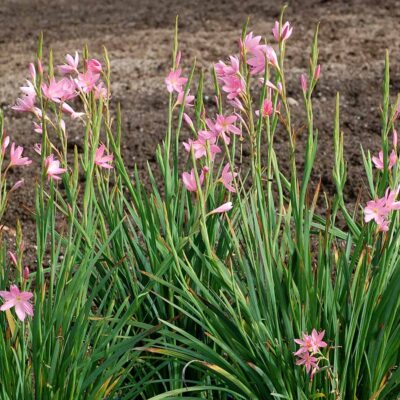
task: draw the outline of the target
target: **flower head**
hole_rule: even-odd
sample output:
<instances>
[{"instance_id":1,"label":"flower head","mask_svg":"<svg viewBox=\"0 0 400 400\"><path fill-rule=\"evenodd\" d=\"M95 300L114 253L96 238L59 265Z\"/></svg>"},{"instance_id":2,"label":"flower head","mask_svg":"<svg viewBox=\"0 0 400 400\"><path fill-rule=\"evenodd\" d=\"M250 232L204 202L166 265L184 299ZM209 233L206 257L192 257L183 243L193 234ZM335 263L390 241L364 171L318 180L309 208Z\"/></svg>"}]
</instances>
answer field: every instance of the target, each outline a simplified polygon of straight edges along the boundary
<instances>
[{"instance_id":1,"label":"flower head","mask_svg":"<svg viewBox=\"0 0 400 400\"><path fill-rule=\"evenodd\" d=\"M14 166L24 166L29 165L33 162L27 157L22 157L23 150L24 150L22 146L19 146L15 147L15 143L12 143L10 150L10 162L9 167Z\"/></svg>"},{"instance_id":2,"label":"flower head","mask_svg":"<svg viewBox=\"0 0 400 400\"><path fill-rule=\"evenodd\" d=\"M197 191L197 187L195 173L193 168L190 173L186 172L182 173L182 180L184 185L188 191L195 192ZM204 180L205 173L208 172L208 168L204 167L199 177L199 182L201 186Z\"/></svg>"},{"instance_id":3,"label":"flower head","mask_svg":"<svg viewBox=\"0 0 400 400\"><path fill-rule=\"evenodd\" d=\"M167 77L165 79L165 83L167 87L167 91L171 94L174 90L178 93L182 92L183 88L183 85L185 85L187 81L187 78L183 77L181 77L181 69L176 69L178 70L171 70Z\"/></svg>"},{"instance_id":4,"label":"flower head","mask_svg":"<svg viewBox=\"0 0 400 400\"><path fill-rule=\"evenodd\" d=\"M77 51L75 53L75 57L73 57L69 54L66 55L66 64L58 66L58 70L59 70L61 74L67 74L78 73L79 57L79 55Z\"/></svg>"},{"instance_id":5,"label":"flower head","mask_svg":"<svg viewBox=\"0 0 400 400\"><path fill-rule=\"evenodd\" d=\"M102 64L96 59L89 59L86 64L87 70L94 74L100 74L102 70Z\"/></svg>"},{"instance_id":6,"label":"flower head","mask_svg":"<svg viewBox=\"0 0 400 400\"><path fill-rule=\"evenodd\" d=\"M384 158L383 151L381 151L378 153L378 157L374 156L373 158L372 156L372 161L377 169L383 170L384 168ZM397 160L397 156L395 151L393 149L389 156L389 162L388 169L390 170L396 164Z\"/></svg>"},{"instance_id":7,"label":"flower head","mask_svg":"<svg viewBox=\"0 0 400 400\"><path fill-rule=\"evenodd\" d=\"M272 31L274 37L277 42L282 41L289 39L292 34L293 28L290 24L289 22L285 22L280 33L280 25L278 21L275 21L274 27Z\"/></svg>"},{"instance_id":8,"label":"flower head","mask_svg":"<svg viewBox=\"0 0 400 400\"><path fill-rule=\"evenodd\" d=\"M95 155L94 163L102 168L111 169L114 167L110 164L113 160L113 155L111 154L104 156L105 149L105 145L103 144L96 150Z\"/></svg>"},{"instance_id":9,"label":"flower head","mask_svg":"<svg viewBox=\"0 0 400 400\"><path fill-rule=\"evenodd\" d=\"M240 46L243 52L244 49L246 53L253 53L259 49L261 38L261 36L253 36L253 32L250 32L250 33L246 35L245 39L240 41Z\"/></svg>"},{"instance_id":10,"label":"flower head","mask_svg":"<svg viewBox=\"0 0 400 400\"><path fill-rule=\"evenodd\" d=\"M75 79L75 82L80 89L81 89L83 93L88 93L95 89L95 86L97 82L100 78L100 74L88 69L87 71L83 73L79 73L77 79Z\"/></svg>"},{"instance_id":11,"label":"flower head","mask_svg":"<svg viewBox=\"0 0 400 400\"><path fill-rule=\"evenodd\" d=\"M235 115L231 115L226 117L223 115L217 115L217 118L215 124L215 129L218 134L222 137L226 144L230 144L230 139L229 134L232 133L236 135L240 135L242 134L241 130L237 127L233 125L236 121L237 120L237 116Z\"/></svg>"},{"instance_id":12,"label":"flower head","mask_svg":"<svg viewBox=\"0 0 400 400\"><path fill-rule=\"evenodd\" d=\"M48 179L60 180L62 178L58 175L60 175L67 171L65 168L60 168L60 161L56 160L53 155L49 155L45 160L45 166L46 172Z\"/></svg>"},{"instance_id":13,"label":"flower head","mask_svg":"<svg viewBox=\"0 0 400 400\"><path fill-rule=\"evenodd\" d=\"M234 193L236 190L231 184L233 180L237 175L237 173L235 172L231 172L230 164L228 162L223 169L222 172L220 180L227 190Z\"/></svg>"},{"instance_id":14,"label":"flower head","mask_svg":"<svg viewBox=\"0 0 400 400\"><path fill-rule=\"evenodd\" d=\"M33 297L33 293L29 292L21 292L16 285L11 285L10 291L0 291L0 296L6 301L0 308L1 311L4 311L14 307L18 318L22 321L25 321L26 315L33 316L34 314L32 305L29 300Z\"/></svg>"}]
</instances>

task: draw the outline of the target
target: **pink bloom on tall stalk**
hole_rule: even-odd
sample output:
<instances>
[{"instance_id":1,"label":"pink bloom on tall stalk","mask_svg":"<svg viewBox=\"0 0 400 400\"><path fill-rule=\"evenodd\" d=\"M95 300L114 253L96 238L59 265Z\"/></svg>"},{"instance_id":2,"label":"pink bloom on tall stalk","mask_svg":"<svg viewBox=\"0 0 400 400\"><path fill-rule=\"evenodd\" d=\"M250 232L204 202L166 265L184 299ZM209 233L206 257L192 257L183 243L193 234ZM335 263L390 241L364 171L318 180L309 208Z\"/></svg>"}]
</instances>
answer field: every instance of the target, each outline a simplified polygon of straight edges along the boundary
<instances>
[{"instance_id":1,"label":"pink bloom on tall stalk","mask_svg":"<svg viewBox=\"0 0 400 400\"><path fill-rule=\"evenodd\" d=\"M183 77L181 77L181 73L182 73L181 69L176 69L178 70L171 70L167 77L165 79L165 83L167 87L167 91L171 94L174 90L178 93L182 92L183 88L183 85L185 85L187 81L187 78Z\"/></svg>"},{"instance_id":2,"label":"pink bloom on tall stalk","mask_svg":"<svg viewBox=\"0 0 400 400\"><path fill-rule=\"evenodd\" d=\"M31 164L33 162L27 157L22 157L23 150L24 150L22 146L19 146L15 147L15 143L12 143L10 151L10 162L9 167L16 166L26 166Z\"/></svg>"},{"instance_id":3,"label":"pink bloom on tall stalk","mask_svg":"<svg viewBox=\"0 0 400 400\"><path fill-rule=\"evenodd\" d=\"M381 151L378 153L378 157L375 156L371 158L376 168L382 170L384 169L384 158L383 151ZM395 151L393 149L391 153L389 156L389 162L388 169L390 170L396 164L397 160L397 156Z\"/></svg>"},{"instance_id":4,"label":"pink bloom on tall stalk","mask_svg":"<svg viewBox=\"0 0 400 400\"><path fill-rule=\"evenodd\" d=\"M236 189L231 184L234 179L238 174L235 172L231 172L230 164L228 162L223 169L222 171L220 180L227 190L234 193L236 192Z\"/></svg>"},{"instance_id":5,"label":"pink bloom on tall stalk","mask_svg":"<svg viewBox=\"0 0 400 400\"><path fill-rule=\"evenodd\" d=\"M95 155L94 163L102 168L111 169L114 167L110 164L113 160L113 156L112 154L106 155L104 156L105 149L105 145L103 144L96 150Z\"/></svg>"},{"instance_id":6,"label":"pink bloom on tall stalk","mask_svg":"<svg viewBox=\"0 0 400 400\"><path fill-rule=\"evenodd\" d=\"M238 75L239 73L239 60L237 56L230 56L230 65L225 64L223 61L219 61L215 66L214 65L217 77L221 80L224 78Z\"/></svg>"},{"instance_id":7,"label":"pink bloom on tall stalk","mask_svg":"<svg viewBox=\"0 0 400 400\"><path fill-rule=\"evenodd\" d=\"M272 115L273 111L273 105L272 101L268 98L266 98L263 103L262 112L262 116L264 117L268 117ZM260 115L260 111L258 110L255 112L258 117Z\"/></svg>"},{"instance_id":8,"label":"pink bloom on tall stalk","mask_svg":"<svg viewBox=\"0 0 400 400\"><path fill-rule=\"evenodd\" d=\"M106 99L108 98L108 92L107 88L104 83L104 82L101 81L99 84L95 85L94 90L94 98L97 99L101 99L99 98Z\"/></svg>"},{"instance_id":9,"label":"pink bloom on tall stalk","mask_svg":"<svg viewBox=\"0 0 400 400\"><path fill-rule=\"evenodd\" d=\"M299 357L296 361L296 365L304 365L306 368L306 372L308 373L312 372L311 375L311 379L314 374L319 370L318 362L318 358L314 357L310 353L306 352L307 353L303 353L298 356ZM311 368L313 369L311 372Z\"/></svg>"},{"instance_id":10,"label":"pink bloom on tall stalk","mask_svg":"<svg viewBox=\"0 0 400 400\"><path fill-rule=\"evenodd\" d=\"M89 59L86 64L87 70L94 74L100 74L102 71L102 64L96 59Z\"/></svg>"},{"instance_id":11,"label":"pink bloom on tall stalk","mask_svg":"<svg viewBox=\"0 0 400 400\"><path fill-rule=\"evenodd\" d=\"M76 87L75 83L71 79L67 78L63 78L57 82L55 78L51 78L49 84L49 85L43 83L42 86L43 95L48 99L52 101L57 103L71 99L77 96Z\"/></svg>"},{"instance_id":12,"label":"pink bloom on tall stalk","mask_svg":"<svg viewBox=\"0 0 400 400\"><path fill-rule=\"evenodd\" d=\"M227 96L228 100L232 100L244 93L246 89L246 85L244 79L240 76L235 76L231 75L233 76L228 76L222 79L224 85L222 86L222 90L227 93Z\"/></svg>"},{"instance_id":13,"label":"pink bloom on tall stalk","mask_svg":"<svg viewBox=\"0 0 400 400\"><path fill-rule=\"evenodd\" d=\"M10 108L16 111L23 112L32 112L38 115L42 115L39 109L35 107L36 95L25 95L16 100L16 104Z\"/></svg>"},{"instance_id":14,"label":"pink bloom on tall stalk","mask_svg":"<svg viewBox=\"0 0 400 400\"><path fill-rule=\"evenodd\" d=\"M79 73L77 79L75 79L75 82L80 89L85 93L89 93L96 88L95 87L95 86L101 75L90 70L88 70L84 73Z\"/></svg>"},{"instance_id":15,"label":"pink bloom on tall stalk","mask_svg":"<svg viewBox=\"0 0 400 400\"><path fill-rule=\"evenodd\" d=\"M252 53L258 50L260 45L261 37L262 36L253 36L253 32L248 33L246 36L244 40L245 41L240 40L240 45L241 49L246 51L246 53Z\"/></svg>"},{"instance_id":16,"label":"pink bloom on tall stalk","mask_svg":"<svg viewBox=\"0 0 400 400\"><path fill-rule=\"evenodd\" d=\"M229 133L232 133L236 135L241 135L242 133L240 129L233 125L236 121L237 120L237 116L233 115L225 117L226 116L221 115L217 115L217 118L215 124L215 129L223 139L225 143L229 145L230 141Z\"/></svg>"},{"instance_id":17,"label":"pink bloom on tall stalk","mask_svg":"<svg viewBox=\"0 0 400 400\"><path fill-rule=\"evenodd\" d=\"M67 171L68 170L64 168L60 168L60 161L56 160L53 155L49 155L45 160L45 166L46 172L48 179L60 180L62 178L58 175L60 175Z\"/></svg>"},{"instance_id":18,"label":"pink bloom on tall stalk","mask_svg":"<svg viewBox=\"0 0 400 400\"><path fill-rule=\"evenodd\" d=\"M61 74L70 74L74 73L78 74L79 56L78 52L76 50L75 55L75 57L73 57L69 54L66 55L66 64L58 66L58 70L59 70Z\"/></svg>"},{"instance_id":19,"label":"pink bloom on tall stalk","mask_svg":"<svg viewBox=\"0 0 400 400\"><path fill-rule=\"evenodd\" d=\"M400 187L394 190L387 189L384 197L374 200L369 201L366 206L364 210L364 219L366 223L374 220L377 225L378 225L379 231L389 231L389 224L388 217L391 211L398 210L400 209L400 202L396 202L395 199L399 193Z\"/></svg>"},{"instance_id":20,"label":"pink bloom on tall stalk","mask_svg":"<svg viewBox=\"0 0 400 400\"><path fill-rule=\"evenodd\" d=\"M232 202L227 202L223 204L210 212L209 215L220 213L224 213L230 211L233 207Z\"/></svg>"},{"instance_id":21,"label":"pink bloom on tall stalk","mask_svg":"<svg viewBox=\"0 0 400 400\"><path fill-rule=\"evenodd\" d=\"M221 150L219 146L215 144L216 142L216 137L211 133L207 131L199 131L198 135L198 139L194 141L190 139L186 142L183 142L183 145L186 151L190 152L193 148L194 156L197 159L201 158L207 155L207 146L209 146L211 159L213 160L216 154L221 153Z\"/></svg>"},{"instance_id":22,"label":"pink bloom on tall stalk","mask_svg":"<svg viewBox=\"0 0 400 400\"><path fill-rule=\"evenodd\" d=\"M28 301L33 297L33 293L29 292L21 292L16 285L11 285L10 291L0 291L0 296L6 301L0 308L1 311L4 311L14 307L18 318L22 321L24 321L27 315L34 316L32 304Z\"/></svg>"},{"instance_id":23,"label":"pink bloom on tall stalk","mask_svg":"<svg viewBox=\"0 0 400 400\"><path fill-rule=\"evenodd\" d=\"M186 96L185 101L185 107L192 107L194 106L193 102L195 98L195 96L189 94L190 90L189 90ZM183 90L182 91L178 93L176 104L179 105L183 103L184 95L185 94Z\"/></svg>"},{"instance_id":24,"label":"pink bloom on tall stalk","mask_svg":"<svg viewBox=\"0 0 400 400\"><path fill-rule=\"evenodd\" d=\"M21 92L25 93L24 94L33 98L36 96L36 91L34 85L28 79L27 82L27 86L24 86L20 87Z\"/></svg>"},{"instance_id":25,"label":"pink bloom on tall stalk","mask_svg":"<svg viewBox=\"0 0 400 400\"><path fill-rule=\"evenodd\" d=\"M197 192L197 187L194 169L192 169L190 173L186 172L182 172L182 179L183 183L187 190L193 192ZM204 166L199 178L200 187L202 185L204 180L205 174L206 173L208 172L208 168Z\"/></svg>"},{"instance_id":26,"label":"pink bloom on tall stalk","mask_svg":"<svg viewBox=\"0 0 400 400\"><path fill-rule=\"evenodd\" d=\"M295 339L294 342L300 345L300 349L293 354L299 358L296 361L296 365L304 365L308 374L311 370L310 379L312 379L314 374L319 370L318 361L319 363L319 358L313 356L320 353L320 349L327 347L327 343L322 340L325 334L325 331L318 332L313 328L311 335L309 335L303 332L302 335L302 339Z\"/></svg>"},{"instance_id":27,"label":"pink bloom on tall stalk","mask_svg":"<svg viewBox=\"0 0 400 400\"><path fill-rule=\"evenodd\" d=\"M247 64L251 66L251 74L264 73L265 69L265 63L266 61L274 67L279 68L277 56L274 49L270 46L266 45L261 45L258 50L254 52L252 57L247 60Z\"/></svg>"},{"instance_id":28,"label":"pink bloom on tall stalk","mask_svg":"<svg viewBox=\"0 0 400 400\"><path fill-rule=\"evenodd\" d=\"M282 41L289 39L292 34L293 28L290 24L289 22L285 22L280 33L280 25L278 21L275 21L274 27L272 31L274 37L277 42Z\"/></svg>"}]
</instances>

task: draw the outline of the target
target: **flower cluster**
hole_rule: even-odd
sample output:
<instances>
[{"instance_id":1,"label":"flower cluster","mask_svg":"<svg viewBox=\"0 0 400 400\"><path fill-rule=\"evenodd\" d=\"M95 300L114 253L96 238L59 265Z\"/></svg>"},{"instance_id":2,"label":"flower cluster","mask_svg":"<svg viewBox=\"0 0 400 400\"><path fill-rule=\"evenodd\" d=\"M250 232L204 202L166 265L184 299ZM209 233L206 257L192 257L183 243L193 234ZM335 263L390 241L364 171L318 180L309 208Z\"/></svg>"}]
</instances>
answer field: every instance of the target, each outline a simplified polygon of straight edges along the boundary
<instances>
[{"instance_id":1,"label":"flower cluster","mask_svg":"<svg viewBox=\"0 0 400 400\"><path fill-rule=\"evenodd\" d=\"M365 217L364 215L365 222L371 222L373 219L378 226L379 231L385 232L389 230L389 215L392 211L400 209L400 202L395 200L400 190L400 187L396 188L398 189L392 190L388 188L384 196L375 200L370 200L364 210Z\"/></svg>"},{"instance_id":2,"label":"flower cluster","mask_svg":"<svg viewBox=\"0 0 400 400\"><path fill-rule=\"evenodd\" d=\"M313 328L311 335L303 332L302 334L302 338L293 340L301 347L293 354L299 358L296 361L296 365L304 365L307 373L310 373L310 379L312 379L315 374L319 369L319 363L321 359L322 354L320 349L327 347L327 343L322 340L325 334L325 331L318 332Z\"/></svg>"},{"instance_id":3,"label":"flower cluster","mask_svg":"<svg viewBox=\"0 0 400 400\"><path fill-rule=\"evenodd\" d=\"M95 99L109 99L109 94L101 77L103 69L102 64L96 59L85 60L83 71L79 69L79 55L77 51L74 57L67 53L66 63L56 68L62 76L58 79L52 76L46 81L42 64L38 59L38 70L42 77L43 82L39 89L37 86L37 73L34 63L29 64L31 80L27 80L26 86L21 87L22 96L18 99L12 109L19 112L29 112L34 114L38 120L34 122L34 131L40 134L43 133L41 109L35 106L39 93L50 103L58 106L61 113L69 116L73 119L80 119L86 116L85 112L76 112L67 101L92 94ZM61 162L53 153L45 158L45 171L48 179L59 180L68 169L60 166ZM113 158L112 154L104 155L106 150L104 143L95 151L94 163L100 167L108 169L113 168L111 164ZM22 157L23 148L12 143L10 155L11 161L9 167L16 166L28 165L32 162L26 157ZM66 122L58 117L56 122L51 121L47 112L45 119L48 123L66 135ZM35 152L41 155L42 151L40 143L35 143L34 148ZM3 153L8 145L8 141L4 141L2 147Z\"/></svg>"}]
</instances>

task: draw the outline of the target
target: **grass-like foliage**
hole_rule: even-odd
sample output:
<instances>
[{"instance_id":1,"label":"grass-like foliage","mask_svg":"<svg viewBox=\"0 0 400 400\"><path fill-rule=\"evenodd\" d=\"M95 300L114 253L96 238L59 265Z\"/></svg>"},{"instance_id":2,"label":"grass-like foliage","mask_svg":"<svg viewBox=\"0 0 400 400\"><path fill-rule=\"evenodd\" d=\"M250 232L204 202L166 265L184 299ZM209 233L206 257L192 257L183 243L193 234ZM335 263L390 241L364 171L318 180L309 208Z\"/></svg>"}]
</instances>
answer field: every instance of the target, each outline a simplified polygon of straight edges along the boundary
<instances>
[{"instance_id":1,"label":"grass-like foliage","mask_svg":"<svg viewBox=\"0 0 400 400\"><path fill-rule=\"evenodd\" d=\"M193 66L184 77L176 28L171 70L165 80L169 101L165 139L156 151L158 174L149 167L145 186L136 170L128 170L121 153L123 136L120 111L111 107L110 63L105 50L103 62L90 58L87 50L66 57L66 64L54 68L52 52L45 62L40 39L36 61L30 65L30 79L13 109L33 115L38 142L34 163L8 137L1 117L1 143L0 216L4 213L14 190L21 190L22 181L11 186L8 173L11 168L37 168L35 207L37 270L25 268L22 229L17 223L15 251L2 244L1 257L0 399L152 399L201 398L226 400L273 399L309 400L318 398L352 400L396 399L400 391L400 267L399 256L400 236L397 195L399 191L397 148L398 99L391 104L389 89L389 60L386 56L381 105L382 151L377 158L362 150L371 202L351 209L343 197L347 174L339 116L339 94L336 101L332 174L336 189L334 196L321 193L319 183L310 181L313 169L318 167L318 135L313 116L313 93L322 72L318 60L318 28L312 41L308 73L300 76L304 121L292 121L284 68L286 48L293 31L289 23L284 23L283 12L270 37L263 39L243 29L237 56L216 64L209 75ZM273 143L277 135L287 138L288 154L277 154ZM69 146L69 132L80 130L83 146L79 148ZM307 136L305 152L296 151L298 135ZM282 169L282 157L289 161L289 170ZM204 103L205 96L214 100L212 107ZM190 132L190 139L183 141L181 132ZM215 93L208 93L212 81Z\"/></svg>"}]
</instances>

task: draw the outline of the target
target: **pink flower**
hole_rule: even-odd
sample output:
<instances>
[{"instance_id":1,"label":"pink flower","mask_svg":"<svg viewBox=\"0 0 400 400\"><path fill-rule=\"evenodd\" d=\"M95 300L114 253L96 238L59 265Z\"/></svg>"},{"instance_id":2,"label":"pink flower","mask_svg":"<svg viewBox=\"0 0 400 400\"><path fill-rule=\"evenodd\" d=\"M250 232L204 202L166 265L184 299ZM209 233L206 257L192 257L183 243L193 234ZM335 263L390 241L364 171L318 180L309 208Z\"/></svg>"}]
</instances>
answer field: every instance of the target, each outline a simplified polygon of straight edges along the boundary
<instances>
[{"instance_id":1,"label":"pink flower","mask_svg":"<svg viewBox=\"0 0 400 400\"><path fill-rule=\"evenodd\" d=\"M246 88L246 85L244 79L240 76L235 76L231 75L233 76L229 76L222 78L223 83L222 90L228 94L227 96L228 100L232 100L236 98L238 96L245 92Z\"/></svg>"},{"instance_id":2,"label":"pink flower","mask_svg":"<svg viewBox=\"0 0 400 400\"><path fill-rule=\"evenodd\" d=\"M267 98L268 99L265 99L263 103L262 114L263 117L271 116L273 112L273 104L271 100ZM256 112L257 117L260 113L258 109Z\"/></svg>"},{"instance_id":3,"label":"pink flower","mask_svg":"<svg viewBox=\"0 0 400 400\"><path fill-rule=\"evenodd\" d=\"M232 202L227 202L223 204L210 212L209 215L215 214L218 213L224 213L230 211L233 207Z\"/></svg>"},{"instance_id":4,"label":"pink flower","mask_svg":"<svg viewBox=\"0 0 400 400\"><path fill-rule=\"evenodd\" d=\"M236 171L232 173L230 168L230 164L228 162L223 169L222 172L220 180L227 190L231 192L236 192L235 188L231 184L233 180L237 175Z\"/></svg>"},{"instance_id":5,"label":"pink flower","mask_svg":"<svg viewBox=\"0 0 400 400\"><path fill-rule=\"evenodd\" d=\"M15 105L11 107L13 110L21 112L30 112L37 113L38 109L35 107L36 95L26 95L19 98L17 99Z\"/></svg>"},{"instance_id":6,"label":"pink flower","mask_svg":"<svg viewBox=\"0 0 400 400\"><path fill-rule=\"evenodd\" d=\"M102 70L102 64L96 59L92 59L87 61L87 70L94 74L100 74Z\"/></svg>"},{"instance_id":7,"label":"pink flower","mask_svg":"<svg viewBox=\"0 0 400 400\"><path fill-rule=\"evenodd\" d=\"M290 24L289 22L285 22L285 23L282 27L281 34L279 29L280 25L278 21L275 21L274 27L272 31L274 37L277 42L287 40L291 36L293 29Z\"/></svg>"},{"instance_id":8,"label":"pink flower","mask_svg":"<svg viewBox=\"0 0 400 400\"><path fill-rule=\"evenodd\" d=\"M89 93L90 92L94 89L96 84L100 77L100 74L94 72L90 70L88 70L84 73L79 73L77 79L75 79L75 82L80 89L85 93Z\"/></svg>"},{"instance_id":9,"label":"pink flower","mask_svg":"<svg viewBox=\"0 0 400 400\"><path fill-rule=\"evenodd\" d=\"M185 107L192 107L194 106L193 102L195 98L195 96L191 95L189 95L190 90L189 90L186 96L185 103ZM176 104L179 105L183 103L184 95L184 91L182 91L178 93Z\"/></svg>"},{"instance_id":10,"label":"pink flower","mask_svg":"<svg viewBox=\"0 0 400 400\"><path fill-rule=\"evenodd\" d=\"M108 92L107 88L104 83L104 82L101 81L98 85L95 85L94 90L94 98L96 99L101 99L99 98L106 99L108 98Z\"/></svg>"},{"instance_id":11,"label":"pink flower","mask_svg":"<svg viewBox=\"0 0 400 400\"><path fill-rule=\"evenodd\" d=\"M303 91L303 92L307 92L308 88L308 84L307 77L305 74L302 74L300 78L301 87Z\"/></svg>"},{"instance_id":12,"label":"pink flower","mask_svg":"<svg viewBox=\"0 0 400 400\"><path fill-rule=\"evenodd\" d=\"M393 129L393 144L394 148L397 148L398 137L398 133L396 129Z\"/></svg>"},{"instance_id":13,"label":"pink flower","mask_svg":"<svg viewBox=\"0 0 400 400\"><path fill-rule=\"evenodd\" d=\"M57 82L55 78L51 78L49 85L43 83L42 86L43 95L51 101L58 103L62 101L68 100L73 98L77 96L76 90L76 86L72 80L68 78L63 78Z\"/></svg>"},{"instance_id":14,"label":"pink flower","mask_svg":"<svg viewBox=\"0 0 400 400\"><path fill-rule=\"evenodd\" d=\"M95 155L94 163L102 168L111 169L113 168L113 166L109 164L113 161L113 155L111 154L104 156L105 149L105 145L103 144L96 150Z\"/></svg>"},{"instance_id":15,"label":"pink flower","mask_svg":"<svg viewBox=\"0 0 400 400\"><path fill-rule=\"evenodd\" d=\"M312 350L312 353L318 353L320 348L322 348L327 347L327 343L322 340L325 334L325 331L322 331L318 333L314 328L312 331L311 338L312 347L311 345Z\"/></svg>"},{"instance_id":16,"label":"pink flower","mask_svg":"<svg viewBox=\"0 0 400 400\"><path fill-rule=\"evenodd\" d=\"M28 79L27 82L27 86L24 86L20 87L20 90L26 95L34 98L36 95L36 91L34 85Z\"/></svg>"},{"instance_id":17,"label":"pink flower","mask_svg":"<svg viewBox=\"0 0 400 400\"><path fill-rule=\"evenodd\" d=\"M312 367L314 372L312 375L314 375L317 370L318 372L319 368L318 363L319 359L306 352L301 354L297 357L299 357L296 361L296 365L304 365L306 368L306 373L310 373Z\"/></svg>"},{"instance_id":18,"label":"pink flower","mask_svg":"<svg viewBox=\"0 0 400 400\"><path fill-rule=\"evenodd\" d=\"M295 343L299 344L300 345L300 349L296 352L293 354L297 356L303 353L311 350L313 345L312 336L310 335L305 334L307 333L302 332L302 339L294 339Z\"/></svg>"},{"instance_id":19,"label":"pink flower","mask_svg":"<svg viewBox=\"0 0 400 400\"><path fill-rule=\"evenodd\" d=\"M211 158L214 159L216 154L221 152L220 146L216 145L216 137L208 131L199 131L198 135L198 139L195 141L189 139L188 142L183 142L183 145L186 151L190 152L192 148L196 159L202 158L207 155L207 147L209 144Z\"/></svg>"},{"instance_id":20,"label":"pink flower","mask_svg":"<svg viewBox=\"0 0 400 400\"><path fill-rule=\"evenodd\" d=\"M240 129L233 125L236 121L237 120L237 116L233 115L225 117L226 116L221 115L217 115L217 117L215 125L215 129L221 136L227 145L228 143L229 145L230 141L229 133L232 133L236 135L241 135L242 133Z\"/></svg>"},{"instance_id":21,"label":"pink flower","mask_svg":"<svg viewBox=\"0 0 400 400\"><path fill-rule=\"evenodd\" d=\"M258 50L254 52L252 57L247 60L247 64L251 66L251 74L264 73L265 69L265 63L266 61L276 68L279 68L277 57L275 51L271 46L265 45L261 45Z\"/></svg>"},{"instance_id":22,"label":"pink flower","mask_svg":"<svg viewBox=\"0 0 400 400\"><path fill-rule=\"evenodd\" d=\"M247 53L253 53L259 49L260 44L261 36L254 36L253 38L253 32L248 33L246 36L244 40L245 41L240 40L240 46L243 52L244 49Z\"/></svg>"},{"instance_id":23,"label":"pink flower","mask_svg":"<svg viewBox=\"0 0 400 400\"><path fill-rule=\"evenodd\" d=\"M33 297L33 293L29 292L21 292L16 285L11 285L10 291L0 291L0 296L6 301L0 308L1 311L4 311L14 307L18 318L23 322L26 316L26 315L33 316L33 308L29 300Z\"/></svg>"},{"instance_id":24,"label":"pink flower","mask_svg":"<svg viewBox=\"0 0 400 400\"><path fill-rule=\"evenodd\" d=\"M378 226L379 231L389 231L389 224L388 217L390 212L396 210L400 210L400 202L396 202L395 199L399 193L400 187L395 190L390 190L390 188L387 189L384 197L374 200L369 201L366 206L364 210L364 219L366 223L374 220Z\"/></svg>"},{"instance_id":25,"label":"pink flower","mask_svg":"<svg viewBox=\"0 0 400 400\"><path fill-rule=\"evenodd\" d=\"M165 83L167 86L167 91L171 94L174 90L178 93L182 92L183 88L183 85L185 85L187 81L187 78L181 77L181 69L176 69L178 70L171 70L169 74L165 79Z\"/></svg>"},{"instance_id":26,"label":"pink flower","mask_svg":"<svg viewBox=\"0 0 400 400\"><path fill-rule=\"evenodd\" d=\"M182 172L182 180L184 185L188 191L195 192L197 191L197 186L196 182L194 169L192 169L190 173L186 172ZM208 168L204 167L199 177L199 179L200 187L203 183L204 179L204 174L208 172Z\"/></svg>"},{"instance_id":27,"label":"pink flower","mask_svg":"<svg viewBox=\"0 0 400 400\"><path fill-rule=\"evenodd\" d=\"M29 268L27 267L25 267L23 271L23 278L26 280L30 279L29 278Z\"/></svg>"},{"instance_id":28,"label":"pink flower","mask_svg":"<svg viewBox=\"0 0 400 400\"><path fill-rule=\"evenodd\" d=\"M33 162L27 157L22 157L23 150L24 150L22 146L15 147L15 143L12 143L10 151L10 162L9 167L14 166L26 166L31 164Z\"/></svg>"},{"instance_id":29,"label":"pink flower","mask_svg":"<svg viewBox=\"0 0 400 400\"><path fill-rule=\"evenodd\" d=\"M366 223L371 222L369 221L374 220L380 227L382 223L386 218L388 213L386 207L386 203L385 198L380 198L382 199L372 200L368 202L367 201L367 205L364 210L364 215L365 213L364 219ZM385 227L385 225L382 226Z\"/></svg>"},{"instance_id":30,"label":"pink flower","mask_svg":"<svg viewBox=\"0 0 400 400\"><path fill-rule=\"evenodd\" d=\"M53 155L49 155L45 160L45 165L46 173L48 177L48 179L60 180L62 178L58 175L60 175L67 171L68 170L64 168L60 168L60 161L56 160Z\"/></svg>"},{"instance_id":31,"label":"pink flower","mask_svg":"<svg viewBox=\"0 0 400 400\"><path fill-rule=\"evenodd\" d=\"M239 73L239 60L237 56L230 56L230 65L225 64L223 61L220 61L214 66L218 79L222 80L222 78L224 78L238 75Z\"/></svg>"},{"instance_id":32,"label":"pink flower","mask_svg":"<svg viewBox=\"0 0 400 400\"><path fill-rule=\"evenodd\" d=\"M380 151L378 154L379 157L374 156L373 158L372 156L372 160L376 168L382 170L384 169L384 160L383 151ZM396 164L397 160L397 156L395 151L393 149L389 157L389 162L388 169L390 170Z\"/></svg>"},{"instance_id":33,"label":"pink flower","mask_svg":"<svg viewBox=\"0 0 400 400\"><path fill-rule=\"evenodd\" d=\"M66 103L63 103L62 106L62 111L65 113L70 115L72 119L76 119L81 117L85 115L83 112L76 112L72 109L73 108Z\"/></svg>"},{"instance_id":34,"label":"pink flower","mask_svg":"<svg viewBox=\"0 0 400 400\"><path fill-rule=\"evenodd\" d=\"M59 70L61 74L67 74L78 73L79 57L79 55L77 51L75 53L75 57L73 57L69 54L66 55L66 64L58 66L58 70Z\"/></svg>"}]
</instances>

